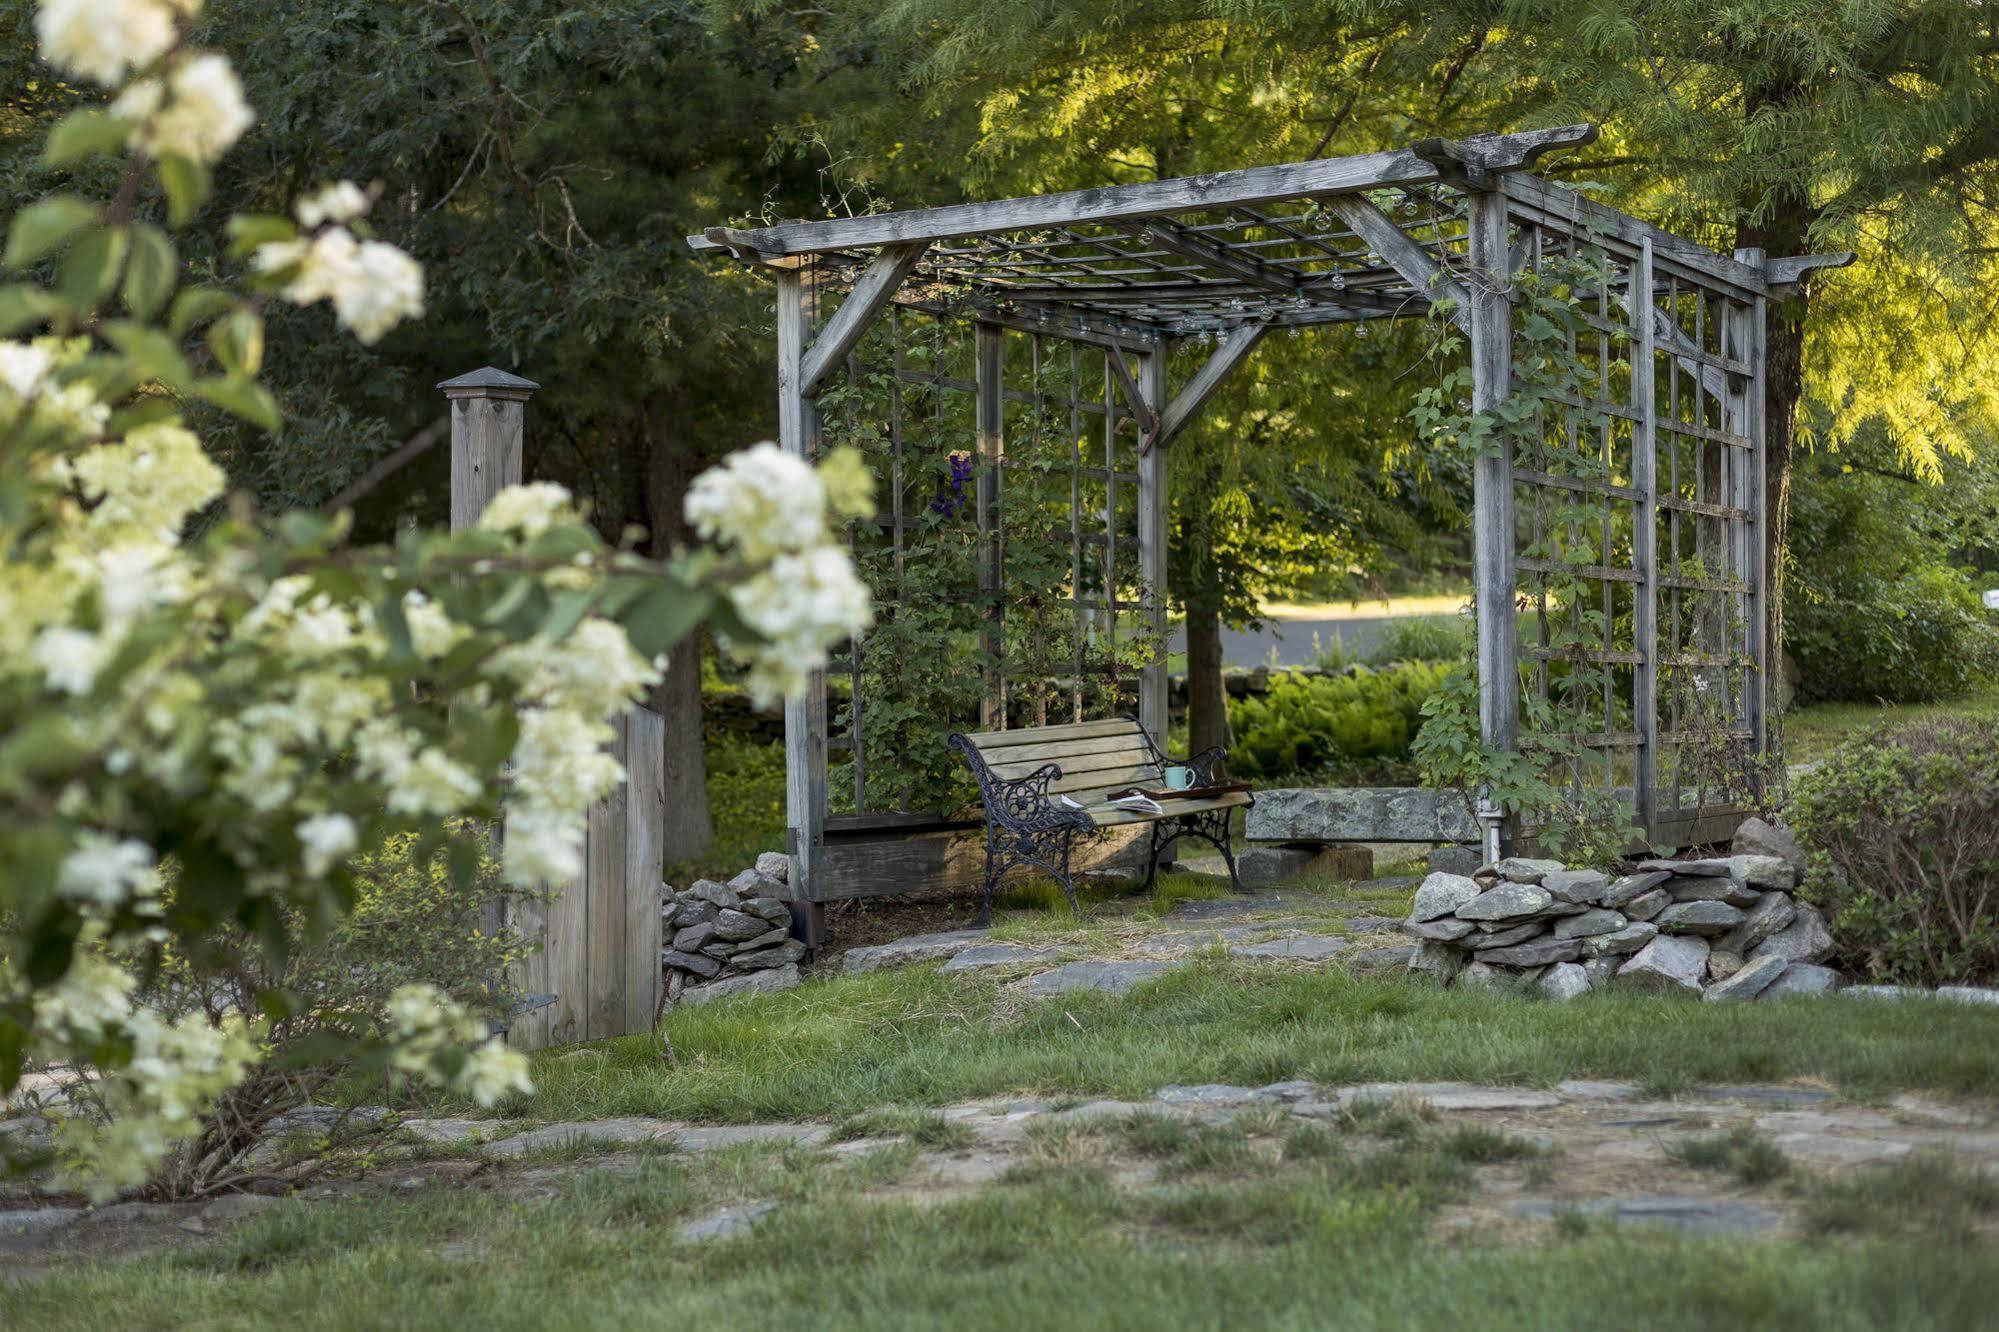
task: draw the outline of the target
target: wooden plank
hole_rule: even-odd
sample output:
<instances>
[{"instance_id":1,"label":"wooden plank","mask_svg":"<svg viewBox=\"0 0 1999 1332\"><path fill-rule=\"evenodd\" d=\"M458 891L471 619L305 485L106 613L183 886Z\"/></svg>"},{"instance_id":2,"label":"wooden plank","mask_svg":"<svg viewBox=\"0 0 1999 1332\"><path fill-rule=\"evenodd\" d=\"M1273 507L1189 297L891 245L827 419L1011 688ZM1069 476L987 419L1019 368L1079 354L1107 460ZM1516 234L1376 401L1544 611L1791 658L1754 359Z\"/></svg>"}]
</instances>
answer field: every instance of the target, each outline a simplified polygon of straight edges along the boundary
<instances>
[{"instance_id":1,"label":"wooden plank","mask_svg":"<svg viewBox=\"0 0 1999 1332\"><path fill-rule=\"evenodd\" d=\"M1251 286L1288 296L1296 295L1303 284L1299 275L1280 270L1247 253L1239 253L1187 233L1167 219L1155 218L1144 222L1124 224L1123 229L1153 244L1196 262L1215 272L1235 278Z\"/></svg>"},{"instance_id":2,"label":"wooden plank","mask_svg":"<svg viewBox=\"0 0 1999 1332\"><path fill-rule=\"evenodd\" d=\"M1502 443L1474 463L1474 562L1477 656L1480 673L1480 723L1483 742L1497 752L1512 752L1516 748L1518 711L1514 493L1510 444ZM1469 197L1469 261L1473 276L1468 305L1468 331L1473 372L1472 406L1475 412L1490 412L1506 402L1511 392L1512 312L1508 293L1510 252L1506 206L1503 196L1476 194Z\"/></svg>"},{"instance_id":3,"label":"wooden plank","mask_svg":"<svg viewBox=\"0 0 1999 1332\"><path fill-rule=\"evenodd\" d=\"M967 739L982 751L1018 744L1032 744L1050 741L1093 738L1131 733L1139 727L1135 719L1120 717L1086 722L1002 731L981 731L968 734Z\"/></svg>"},{"instance_id":4,"label":"wooden plank","mask_svg":"<svg viewBox=\"0 0 1999 1332\"><path fill-rule=\"evenodd\" d=\"M1085 810L1100 828L1112 828L1138 824L1148 824L1180 816L1248 806L1253 802L1250 793L1238 792L1208 799L1160 802L1165 812L1161 815L1125 810L1110 805L1090 803Z\"/></svg>"},{"instance_id":5,"label":"wooden plank","mask_svg":"<svg viewBox=\"0 0 1999 1332\"><path fill-rule=\"evenodd\" d=\"M833 373L860 342L879 313L887 307L902 284L929 248L927 242L885 247L854 286L831 320L822 328L805 355L800 374L800 391L808 397L816 396Z\"/></svg>"},{"instance_id":6,"label":"wooden plank","mask_svg":"<svg viewBox=\"0 0 1999 1332\"><path fill-rule=\"evenodd\" d=\"M623 1034L624 1008L624 937L628 921L626 907L626 857L627 843L626 788L622 783L589 811L586 850L586 940L580 973L561 979L584 995L582 1039L589 1040ZM626 729L620 723L608 752L623 765L626 748Z\"/></svg>"},{"instance_id":7,"label":"wooden plank","mask_svg":"<svg viewBox=\"0 0 1999 1332\"><path fill-rule=\"evenodd\" d=\"M1657 472L1656 330L1651 241L1641 239L1640 256L1632 265L1628 300L1630 319L1630 396L1641 417L1633 436L1633 482L1642 495L1633 515L1633 565L1641 580L1634 592L1634 642L1640 659L1634 671L1633 712L1641 741L1635 758L1634 803L1638 821L1650 836L1656 836L1659 727L1657 701L1657 613L1658 577L1656 544L1659 491Z\"/></svg>"},{"instance_id":8,"label":"wooden plank","mask_svg":"<svg viewBox=\"0 0 1999 1332\"><path fill-rule=\"evenodd\" d=\"M1165 340L1163 331L1148 320L1134 319L1109 320L1063 305L1045 305L1022 299L1009 292L1008 300L1021 308L1023 314L977 306L976 317L1017 331L1058 337L1066 341L1102 346L1116 344L1140 352ZM953 318L964 315L963 303L904 296L896 302L902 307Z\"/></svg>"},{"instance_id":9,"label":"wooden plank","mask_svg":"<svg viewBox=\"0 0 1999 1332\"><path fill-rule=\"evenodd\" d=\"M795 904L793 923L809 946L817 946L823 931L823 914L816 908L818 864L824 840L824 821L828 805L827 749L827 715L824 672L813 672L803 692L785 701L787 851L791 859L789 879ZM811 461L816 453L819 425L816 406L800 389L806 334L803 282L796 270L777 273L777 372L780 445L790 454Z\"/></svg>"},{"instance_id":10,"label":"wooden plank","mask_svg":"<svg viewBox=\"0 0 1999 1332\"><path fill-rule=\"evenodd\" d=\"M1146 733L1162 744L1167 734L1168 710L1166 658L1167 554L1167 515L1168 483L1166 447L1154 447L1140 451L1137 502L1138 573L1142 583L1141 614L1157 646L1154 659L1139 668L1139 721ZM1168 404L1167 353L1163 350L1145 354L1140 367L1140 389L1155 422L1160 420Z\"/></svg>"},{"instance_id":11,"label":"wooden plank","mask_svg":"<svg viewBox=\"0 0 1999 1332\"><path fill-rule=\"evenodd\" d=\"M1842 267L1853 263L1858 256L1854 252L1834 252L1830 253L1780 257L1762 260L1760 264L1771 285L1791 285L1801 280L1807 273L1821 269ZM1750 252L1738 250L1735 257L1747 265L1754 266L1745 254Z\"/></svg>"},{"instance_id":12,"label":"wooden plank","mask_svg":"<svg viewBox=\"0 0 1999 1332\"><path fill-rule=\"evenodd\" d=\"M969 824L943 823L929 829L909 829L828 839L821 892L825 901L885 896L919 891L976 893L984 871L986 832L982 821ZM1149 831L1140 826L1111 829L1097 835L1078 835L1072 849L1072 870L1077 873L1112 866L1143 866ZM1018 869L1007 874L1002 882L1013 883L1040 875L1040 870Z\"/></svg>"},{"instance_id":13,"label":"wooden plank","mask_svg":"<svg viewBox=\"0 0 1999 1332\"><path fill-rule=\"evenodd\" d=\"M1004 329L982 321L975 325L975 360L976 382L975 413L976 447L979 469L975 484L979 590L985 602L981 612L981 727L994 728L1004 725L1004 613L1002 598L1004 586L1002 510L1005 443L1004 420Z\"/></svg>"},{"instance_id":14,"label":"wooden plank","mask_svg":"<svg viewBox=\"0 0 1999 1332\"><path fill-rule=\"evenodd\" d=\"M522 480L525 403L538 386L533 382L489 366L439 383L451 405L450 521L453 531L474 526L497 491Z\"/></svg>"},{"instance_id":15,"label":"wooden plank","mask_svg":"<svg viewBox=\"0 0 1999 1332\"><path fill-rule=\"evenodd\" d=\"M1062 771L1058 781L1069 783L1061 789L1073 789L1075 781L1098 780L1102 784L1121 779L1124 774L1137 774L1130 779L1156 785L1161 781L1159 766L1143 751L1127 750L1115 753L1088 755L1066 762L1042 759L991 765L996 775L1009 780L1032 774L1052 762Z\"/></svg>"},{"instance_id":16,"label":"wooden plank","mask_svg":"<svg viewBox=\"0 0 1999 1332\"><path fill-rule=\"evenodd\" d=\"M1503 176L1498 188L1508 199L1541 215L1535 219L1577 235L1593 232L1616 237L1634 249L1649 238L1653 245L1655 265L1674 265L1695 275L1753 294L1765 294L1769 284L1763 272L1738 263L1734 259L1594 201L1573 190L1525 172Z\"/></svg>"},{"instance_id":17,"label":"wooden plank","mask_svg":"<svg viewBox=\"0 0 1999 1332\"><path fill-rule=\"evenodd\" d=\"M647 708L635 708L626 714L626 798L625 915L622 962L624 1007L620 1034L646 1033L651 1030L660 990L661 915L665 809L664 718Z\"/></svg>"},{"instance_id":18,"label":"wooden plank","mask_svg":"<svg viewBox=\"0 0 1999 1332\"><path fill-rule=\"evenodd\" d=\"M548 1009L547 1042L552 1045L574 1044L588 1039L590 1005L587 984L590 943L589 917L590 867L586 855L583 873L556 889L548 904L544 945L550 989L556 1000Z\"/></svg>"},{"instance_id":19,"label":"wooden plank","mask_svg":"<svg viewBox=\"0 0 1999 1332\"><path fill-rule=\"evenodd\" d=\"M1191 379L1171 401L1164 411L1156 447L1167 444L1195 419L1206 404L1261 340L1265 330L1265 325L1255 323L1241 326L1227 333Z\"/></svg>"},{"instance_id":20,"label":"wooden plank","mask_svg":"<svg viewBox=\"0 0 1999 1332\"><path fill-rule=\"evenodd\" d=\"M1137 738L1135 726L1127 734L1066 741L1036 741L1013 746L998 746L980 750L990 762L1065 762L1078 757L1113 752L1142 754L1148 752Z\"/></svg>"},{"instance_id":21,"label":"wooden plank","mask_svg":"<svg viewBox=\"0 0 1999 1332\"><path fill-rule=\"evenodd\" d=\"M695 252L750 251L768 257L868 248L900 242L968 238L1000 233L1278 202L1290 199L1438 180L1438 168L1406 149L1362 155L1040 195L811 222L789 222L756 229L713 228L686 239Z\"/></svg>"},{"instance_id":22,"label":"wooden plank","mask_svg":"<svg viewBox=\"0 0 1999 1332\"><path fill-rule=\"evenodd\" d=\"M1070 795L1086 805L1093 802L1082 798L1082 793L1099 793L1136 786L1157 787L1163 782L1157 765L1147 764L1071 772L1066 770L1049 784L1047 789L1050 795Z\"/></svg>"},{"instance_id":23,"label":"wooden plank","mask_svg":"<svg viewBox=\"0 0 1999 1332\"><path fill-rule=\"evenodd\" d=\"M1444 272L1435 258L1374 203L1358 193L1329 199L1326 206L1367 244L1371 252L1390 265L1419 292L1433 302L1443 297L1454 302L1452 320L1462 328L1468 327L1468 296L1463 286Z\"/></svg>"}]
</instances>

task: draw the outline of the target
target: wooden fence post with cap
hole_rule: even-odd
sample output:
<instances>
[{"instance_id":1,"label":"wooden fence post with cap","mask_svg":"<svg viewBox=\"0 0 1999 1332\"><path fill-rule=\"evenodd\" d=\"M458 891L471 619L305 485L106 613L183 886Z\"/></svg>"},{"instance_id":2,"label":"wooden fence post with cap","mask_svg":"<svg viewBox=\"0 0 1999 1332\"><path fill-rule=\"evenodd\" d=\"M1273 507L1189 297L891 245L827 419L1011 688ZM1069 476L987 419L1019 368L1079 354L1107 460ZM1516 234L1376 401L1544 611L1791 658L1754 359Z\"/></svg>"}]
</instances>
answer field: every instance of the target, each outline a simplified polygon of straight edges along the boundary
<instances>
[{"instance_id":1,"label":"wooden fence post with cap","mask_svg":"<svg viewBox=\"0 0 1999 1332\"><path fill-rule=\"evenodd\" d=\"M627 768L627 782L589 812L584 872L545 901L521 898L481 922L492 930L508 923L531 951L509 978L513 987L529 998L553 995L555 999L515 1016L508 1043L522 1050L650 1030L660 981L660 910L664 820L663 721L645 708L633 708L616 721L611 750ZM523 479L524 408L537 383L489 366L439 383L451 404L451 527L456 530L472 526L498 491Z\"/></svg>"}]
</instances>

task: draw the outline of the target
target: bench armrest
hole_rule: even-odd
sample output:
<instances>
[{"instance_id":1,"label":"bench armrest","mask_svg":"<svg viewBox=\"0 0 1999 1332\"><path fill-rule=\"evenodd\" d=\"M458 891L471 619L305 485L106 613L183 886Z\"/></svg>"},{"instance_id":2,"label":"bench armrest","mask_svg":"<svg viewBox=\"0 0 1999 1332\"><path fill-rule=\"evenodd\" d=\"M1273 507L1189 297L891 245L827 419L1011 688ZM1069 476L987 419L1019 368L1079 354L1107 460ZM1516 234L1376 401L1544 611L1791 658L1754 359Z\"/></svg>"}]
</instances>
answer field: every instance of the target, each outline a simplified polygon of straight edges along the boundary
<instances>
[{"instance_id":1,"label":"bench armrest","mask_svg":"<svg viewBox=\"0 0 1999 1332\"><path fill-rule=\"evenodd\" d=\"M997 775L966 736L954 733L948 743L963 752L977 780L988 821L1016 831L1036 832L1067 826L1087 831L1095 825L1084 811L1066 808L1050 797L1046 788L1061 775L1060 765L1050 762L1023 776L1009 779Z\"/></svg>"}]
</instances>

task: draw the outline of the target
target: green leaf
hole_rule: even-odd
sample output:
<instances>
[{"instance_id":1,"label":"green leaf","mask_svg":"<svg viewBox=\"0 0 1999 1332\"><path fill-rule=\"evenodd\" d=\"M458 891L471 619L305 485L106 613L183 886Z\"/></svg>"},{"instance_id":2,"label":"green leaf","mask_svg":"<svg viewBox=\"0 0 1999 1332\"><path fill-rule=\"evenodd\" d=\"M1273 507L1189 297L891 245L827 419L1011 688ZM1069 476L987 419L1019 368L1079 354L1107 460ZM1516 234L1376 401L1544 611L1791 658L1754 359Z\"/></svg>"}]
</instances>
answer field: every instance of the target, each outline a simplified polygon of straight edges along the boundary
<instances>
[{"instance_id":1,"label":"green leaf","mask_svg":"<svg viewBox=\"0 0 1999 1332\"><path fill-rule=\"evenodd\" d=\"M169 238L157 228L142 224L133 228L132 250L125 277L124 298L128 310L139 319L148 319L163 306L175 287L178 276L178 262L175 250Z\"/></svg>"},{"instance_id":2,"label":"green leaf","mask_svg":"<svg viewBox=\"0 0 1999 1332\"><path fill-rule=\"evenodd\" d=\"M383 633L389 649L389 661L404 662L413 659L414 653L410 629L404 612L401 591L392 585L375 604L375 620Z\"/></svg>"},{"instance_id":3,"label":"green leaf","mask_svg":"<svg viewBox=\"0 0 1999 1332\"><path fill-rule=\"evenodd\" d=\"M147 375L176 388L185 388L193 378L191 370L177 343L158 329L133 321L116 321L104 326L105 338L123 352Z\"/></svg>"},{"instance_id":4,"label":"green leaf","mask_svg":"<svg viewBox=\"0 0 1999 1332\"><path fill-rule=\"evenodd\" d=\"M208 341L220 364L233 376L253 376L259 372L264 352L264 327L262 318L247 308L238 308L216 321L209 330Z\"/></svg>"},{"instance_id":5,"label":"green leaf","mask_svg":"<svg viewBox=\"0 0 1999 1332\"><path fill-rule=\"evenodd\" d=\"M156 165L161 183L167 198L170 224L177 228L186 225L207 198L211 187L211 177L207 166L179 154L169 153L161 156Z\"/></svg>"},{"instance_id":6,"label":"green leaf","mask_svg":"<svg viewBox=\"0 0 1999 1332\"><path fill-rule=\"evenodd\" d=\"M355 1039L330 1030L320 1029L309 1032L286 1046L268 1065L275 1069L293 1069L334 1062L346 1058L359 1047Z\"/></svg>"},{"instance_id":7,"label":"green leaf","mask_svg":"<svg viewBox=\"0 0 1999 1332\"><path fill-rule=\"evenodd\" d=\"M27 282L0 287L0 336L9 336L46 322L63 308L60 302L39 286Z\"/></svg>"},{"instance_id":8,"label":"green leaf","mask_svg":"<svg viewBox=\"0 0 1999 1332\"><path fill-rule=\"evenodd\" d=\"M652 589L632 603L621 617L635 651L649 659L672 648L703 620L715 603L715 596L710 590L689 588L663 578Z\"/></svg>"},{"instance_id":9,"label":"green leaf","mask_svg":"<svg viewBox=\"0 0 1999 1332\"><path fill-rule=\"evenodd\" d=\"M100 211L96 205L73 196L56 195L29 206L17 213L10 227L3 263L11 267L24 267L44 257L75 232L97 220Z\"/></svg>"},{"instance_id":10,"label":"green leaf","mask_svg":"<svg viewBox=\"0 0 1999 1332\"><path fill-rule=\"evenodd\" d=\"M596 598L594 587L568 590L556 597L549 612L538 629L538 635L552 642L559 642L571 632L590 610Z\"/></svg>"},{"instance_id":11,"label":"green leaf","mask_svg":"<svg viewBox=\"0 0 1999 1332\"><path fill-rule=\"evenodd\" d=\"M246 258L263 244L292 241L299 238L298 228L287 217L272 215L240 214L231 217L227 225L230 242L230 253L237 258Z\"/></svg>"},{"instance_id":12,"label":"green leaf","mask_svg":"<svg viewBox=\"0 0 1999 1332\"><path fill-rule=\"evenodd\" d=\"M58 285L63 297L79 310L91 310L111 291L119 276L129 244L129 231L121 227L105 227L83 232L70 247L61 264L58 275Z\"/></svg>"},{"instance_id":13,"label":"green leaf","mask_svg":"<svg viewBox=\"0 0 1999 1332\"><path fill-rule=\"evenodd\" d=\"M275 398L260 384L248 378L209 378L197 381L193 388L196 395L241 418L270 431L278 431L283 421Z\"/></svg>"},{"instance_id":14,"label":"green leaf","mask_svg":"<svg viewBox=\"0 0 1999 1332\"><path fill-rule=\"evenodd\" d=\"M168 329L176 337L184 337L197 326L235 307L237 303L236 297L224 289L206 286L193 286L182 289L175 297L168 316Z\"/></svg>"},{"instance_id":15,"label":"green leaf","mask_svg":"<svg viewBox=\"0 0 1999 1332\"><path fill-rule=\"evenodd\" d=\"M50 131L42 159L46 165L62 165L97 154L122 152L131 133L131 123L98 108L86 108L67 113Z\"/></svg>"}]
</instances>

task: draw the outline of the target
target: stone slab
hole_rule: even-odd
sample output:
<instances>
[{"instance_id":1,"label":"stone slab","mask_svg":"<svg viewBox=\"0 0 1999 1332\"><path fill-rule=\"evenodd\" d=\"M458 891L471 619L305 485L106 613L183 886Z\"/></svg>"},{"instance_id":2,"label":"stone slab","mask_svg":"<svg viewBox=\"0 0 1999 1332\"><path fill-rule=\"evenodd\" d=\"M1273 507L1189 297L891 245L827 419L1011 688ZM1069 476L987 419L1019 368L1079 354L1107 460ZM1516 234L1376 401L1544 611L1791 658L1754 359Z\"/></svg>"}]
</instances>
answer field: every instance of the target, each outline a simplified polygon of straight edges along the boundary
<instances>
[{"instance_id":1,"label":"stone slab","mask_svg":"<svg viewBox=\"0 0 1999 1332\"><path fill-rule=\"evenodd\" d=\"M1363 1101L1385 1102L1406 1101L1422 1103L1437 1111L1515 1111L1553 1108L1563 1103L1563 1096L1551 1091L1450 1082L1363 1083L1337 1089L1331 1098L1342 1107Z\"/></svg>"},{"instance_id":2,"label":"stone slab","mask_svg":"<svg viewBox=\"0 0 1999 1332\"><path fill-rule=\"evenodd\" d=\"M768 1201L758 1201L723 1208L700 1217L683 1222L676 1227L676 1239L690 1243L730 1238L748 1232L758 1220L776 1209L777 1203Z\"/></svg>"},{"instance_id":3,"label":"stone slab","mask_svg":"<svg viewBox=\"0 0 1999 1332\"><path fill-rule=\"evenodd\" d=\"M1350 951L1354 946L1344 938L1326 935L1302 935L1231 946L1230 956L1254 960L1324 961Z\"/></svg>"},{"instance_id":4,"label":"stone slab","mask_svg":"<svg viewBox=\"0 0 1999 1332\"><path fill-rule=\"evenodd\" d=\"M1172 969L1169 964L1159 961L1088 960L1068 963L1015 983L1015 988L1033 997L1048 997L1080 991L1096 991L1115 994L1125 993L1142 983L1163 976Z\"/></svg>"},{"instance_id":5,"label":"stone slab","mask_svg":"<svg viewBox=\"0 0 1999 1332\"><path fill-rule=\"evenodd\" d=\"M687 987L682 991L676 1003L682 1006L698 1005L716 1000L750 994L771 993L797 988L801 979L797 964L793 962L780 966L722 978L704 985Z\"/></svg>"},{"instance_id":6,"label":"stone slab","mask_svg":"<svg viewBox=\"0 0 1999 1332\"><path fill-rule=\"evenodd\" d=\"M1258 791L1256 803L1245 812L1245 835L1252 842L1313 842L1336 843L1396 842L1476 842L1482 833L1459 795L1414 787L1383 788L1282 788Z\"/></svg>"},{"instance_id":7,"label":"stone slab","mask_svg":"<svg viewBox=\"0 0 1999 1332\"><path fill-rule=\"evenodd\" d=\"M1657 1225L1685 1233L1700 1235L1747 1235L1773 1230L1782 1222L1781 1214L1771 1208L1736 1200L1664 1195L1640 1195L1622 1198L1597 1199L1576 1204L1529 1198L1512 1204L1508 1211L1515 1216L1549 1220L1566 1210L1623 1224Z\"/></svg>"},{"instance_id":8,"label":"stone slab","mask_svg":"<svg viewBox=\"0 0 1999 1332\"><path fill-rule=\"evenodd\" d=\"M885 943L848 949L842 960L843 970L852 973L865 972L885 967L914 964L952 957L982 942L988 936L984 930L967 929L910 936Z\"/></svg>"},{"instance_id":9,"label":"stone slab","mask_svg":"<svg viewBox=\"0 0 1999 1332\"><path fill-rule=\"evenodd\" d=\"M956 972L1020 964L1029 964L1055 960L1060 951L1052 947L1034 946L1012 943L983 943L957 951L941 969L947 972Z\"/></svg>"}]
</instances>

